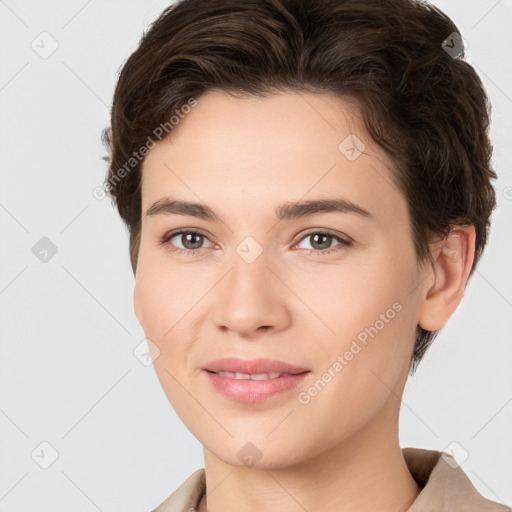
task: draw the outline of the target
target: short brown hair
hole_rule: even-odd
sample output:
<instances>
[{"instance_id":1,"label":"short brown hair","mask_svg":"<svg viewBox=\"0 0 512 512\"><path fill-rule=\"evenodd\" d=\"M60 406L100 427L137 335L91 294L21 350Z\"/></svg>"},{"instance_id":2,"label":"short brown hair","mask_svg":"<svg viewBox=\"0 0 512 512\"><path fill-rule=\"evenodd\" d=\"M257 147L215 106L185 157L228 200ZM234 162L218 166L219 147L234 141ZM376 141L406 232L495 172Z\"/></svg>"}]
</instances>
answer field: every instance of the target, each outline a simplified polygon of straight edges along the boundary
<instances>
[{"instance_id":1,"label":"short brown hair","mask_svg":"<svg viewBox=\"0 0 512 512\"><path fill-rule=\"evenodd\" d=\"M471 275L487 241L491 213L497 203L491 181L497 177L490 165L492 146L488 136L491 107L481 82L473 67L463 60L463 46L455 55L447 50L461 43L460 33L452 21L437 8L419 0L181 0L166 9L144 33L139 46L123 65L114 94L110 127L103 131L103 140L110 153L106 159L110 164L105 183L109 193L130 233L130 253L132 268L135 274L140 240L141 220L141 148L147 147L156 127L169 125L169 117L208 90L220 90L231 94L264 96L273 92L309 92L328 93L357 102L369 136L386 151L396 165L394 180L408 202L414 244L419 262L431 258L429 244L433 238L446 236L454 224L474 225L476 233L475 255ZM418 327L411 368L413 372L437 333Z\"/></svg>"}]
</instances>

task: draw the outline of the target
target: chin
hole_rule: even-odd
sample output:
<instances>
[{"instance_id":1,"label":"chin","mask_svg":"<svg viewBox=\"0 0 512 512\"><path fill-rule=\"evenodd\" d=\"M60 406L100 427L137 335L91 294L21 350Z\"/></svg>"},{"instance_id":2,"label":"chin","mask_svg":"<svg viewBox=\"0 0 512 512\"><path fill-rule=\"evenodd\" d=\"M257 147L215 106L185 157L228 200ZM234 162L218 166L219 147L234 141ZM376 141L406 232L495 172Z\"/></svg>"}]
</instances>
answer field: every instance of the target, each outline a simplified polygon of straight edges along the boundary
<instances>
[{"instance_id":1,"label":"chin","mask_svg":"<svg viewBox=\"0 0 512 512\"><path fill-rule=\"evenodd\" d=\"M227 436L219 439L216 435L213 439L211 435L206 439L196 435L205 449L218 459L229 465L241 468L270 469L275 469L293 466L301 463L313 454L308 455L309 450L305 447L305 440L289 435L289 431L284 430L279 436L276 432L267 437L266 433L256 435L250 431L243 434L230 431L234 438ZM311 452L315 451L312 446ZM302 447L299 451L297 447ZM321 451L320 446L317 451Z\"/></svg>"}]
</instances>

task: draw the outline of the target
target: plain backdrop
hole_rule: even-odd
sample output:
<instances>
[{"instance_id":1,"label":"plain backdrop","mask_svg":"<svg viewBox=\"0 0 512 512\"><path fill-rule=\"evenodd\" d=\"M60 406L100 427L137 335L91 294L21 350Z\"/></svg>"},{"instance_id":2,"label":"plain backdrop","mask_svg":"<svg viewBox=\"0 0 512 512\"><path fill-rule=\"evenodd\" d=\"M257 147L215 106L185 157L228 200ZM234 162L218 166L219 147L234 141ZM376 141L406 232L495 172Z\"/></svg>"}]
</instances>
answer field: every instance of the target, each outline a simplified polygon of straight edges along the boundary
<instances>
[{"instance_id":1,"label":"plain backdrop","mask_svg":"<svg viewBox=\"0 0 512 512\"><path fill-rule=\"evenodd\" d=\"M157 506L195 470L203 466L202 449L170 407L151 365L147 366L135 355L143 353L144 333L132 311L133 276L129 262L127 233L109 199L98 199L93 195L107 171L100 134L109 121L109 110L119 68L136 47L144 29L169 3L160 1L82 0L66 1L0 0L0 260L0 511L148 511ZM406 386L399 425L401 445L452 451L477 489L490 499L512 505L512 278L511 265L512 176L510 152L512 143L512 1L445 0L432 2L452 17L467 42L468 58L479 72L493 105L491 137L494 145L493 165L500 177L496 185L498 207L494 212L490 242L458 308Z\"/></svg>"}]
</instances>

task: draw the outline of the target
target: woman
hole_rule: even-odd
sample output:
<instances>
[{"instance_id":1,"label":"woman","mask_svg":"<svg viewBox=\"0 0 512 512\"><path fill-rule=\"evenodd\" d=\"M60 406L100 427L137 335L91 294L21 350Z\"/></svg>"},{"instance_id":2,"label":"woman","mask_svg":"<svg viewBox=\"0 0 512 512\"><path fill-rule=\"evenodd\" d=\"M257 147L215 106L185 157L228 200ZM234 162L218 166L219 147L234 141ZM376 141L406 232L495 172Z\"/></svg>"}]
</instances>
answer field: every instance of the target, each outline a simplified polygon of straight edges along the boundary
<instances>
[{"instance_id":1,"label":"woman","mask_svg":"<svg viewBox=\"0 0 512 512\"><path fill-rule=\"evenodd\" d=\"M382 512L442 510L504 511L509 508L481 497L451 452L465 448L457 441L442 451L399 447L398 421L403 388L437 334L456 309L487 240L490 214L495 205L486 95L477 74L463 59L463 41L454 23L436 8L410 0L356 2L339 0L183 0L165 10L124 65L115 92L110 129L103 134L113 154L106 185L130 233L130 256L135 277L134 310L147 337L157 375L173 408L203 446L205 467L192 475L155 511L328 511L378 510Z\"/></svg>"}]
</instances>

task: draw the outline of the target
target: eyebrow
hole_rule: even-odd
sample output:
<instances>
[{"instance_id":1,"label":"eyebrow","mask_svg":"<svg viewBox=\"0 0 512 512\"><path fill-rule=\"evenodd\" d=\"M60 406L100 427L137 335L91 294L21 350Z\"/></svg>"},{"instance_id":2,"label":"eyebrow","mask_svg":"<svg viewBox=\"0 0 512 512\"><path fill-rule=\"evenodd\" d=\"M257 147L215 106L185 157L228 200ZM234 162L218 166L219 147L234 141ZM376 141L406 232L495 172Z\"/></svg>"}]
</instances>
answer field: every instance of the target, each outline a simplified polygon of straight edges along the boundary
<instances>
[{"instance_id":1,"label":"eyebrow","mask_svg":"<svg viewBox=\"0 0 512 512\"><path fill-rule=\"evenodd\" d=\"M286 203L276 208L274 214L277 221L296 219L320 213L328 213L332 212L343 213L350 213L371 219L372 215L369 211L346 199L342 198L327 198L323 199L311 200L290 203ZM221 216L208 206L198 203L177 200L170 197L166 197L155 202L146 210L146 216L167 215L179 215L196 217L208 221L216 223L225 223Z\"/></svg>"}]
</instances>

